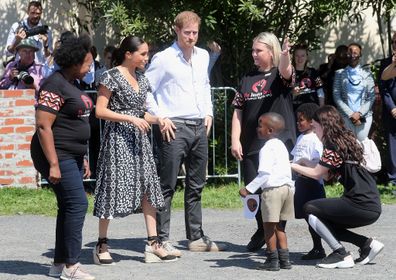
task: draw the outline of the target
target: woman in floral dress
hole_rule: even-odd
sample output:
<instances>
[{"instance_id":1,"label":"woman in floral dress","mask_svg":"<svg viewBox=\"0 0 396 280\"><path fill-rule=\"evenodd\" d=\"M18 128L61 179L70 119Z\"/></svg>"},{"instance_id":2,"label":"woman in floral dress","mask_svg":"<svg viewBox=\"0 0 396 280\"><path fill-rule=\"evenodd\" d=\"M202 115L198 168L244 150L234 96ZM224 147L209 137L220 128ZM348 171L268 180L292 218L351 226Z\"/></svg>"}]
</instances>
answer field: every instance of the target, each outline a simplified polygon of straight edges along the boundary
<instances>
[{"instance_id":1,"label":"woman in floral dress","mask_svg":"<svg viewBox=\"0 0 396 280\"><path fill-rule=\"evenodd\" d=\"M148 238L148 243L145 250L145 262L160 262L176 260L174 256L167 255L157 237L156 224L156 208L162 207L164 202L152 153L152 149L147 134L151 124L159 124L162 130L167 129L162 119L151 115L145 112L145 102L147 93L150 89L148 80L140 70L143 69L148 59L148 45L142 39L132 36L127 36L121 43L120 47L113 56L115 67L107 71L101 76L96 107L96 116L105 120L97 168L97 177L94 208L94 216L99 217L99 237L93 253L95 264L111 264L113 260L108 250L107 241L108 243L107 233L110 220L119 217L124 217L131 214L143 212L145 219Z\"/></svg>"}]
</instances>

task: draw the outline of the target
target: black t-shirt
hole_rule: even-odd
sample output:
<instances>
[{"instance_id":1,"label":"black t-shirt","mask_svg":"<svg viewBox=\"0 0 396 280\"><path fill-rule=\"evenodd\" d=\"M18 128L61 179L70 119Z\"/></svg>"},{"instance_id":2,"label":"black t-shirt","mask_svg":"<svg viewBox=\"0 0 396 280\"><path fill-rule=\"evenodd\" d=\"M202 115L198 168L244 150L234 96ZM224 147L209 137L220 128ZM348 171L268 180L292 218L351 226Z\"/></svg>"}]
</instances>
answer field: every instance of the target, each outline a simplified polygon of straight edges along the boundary
<instances>
[{"instance_id":1,"label":"black t-shirt","mask_svg":"<svg viewBox=\"0 0 396 280\"><path fill-rule=\"evenodd\" d=\"M256 130L258 123L258 118L263 114L269 112L276 112L283 116L285 120L285 129L279 137L285 144L290 152L293 148L296 138L295 119L292 104L292 96L290 92L290 87L293 83L294 73L291 81L287 81L280 76L278 68L274 67L269 71L265 72L254 71L246 75L241 81L240 87L234 98L233 103L234 108L242 110L241 141L244 155L250 155L259 152L264 143L257 135Z\"/></svg>"},{"instance_id":2,"label":"black t-shirt","mask_svg":"<svg viewBox=\"0 0 396 280\"><path fill-rule=\"evenodd\" d=\"M59 160L74 158L83 156L87 151L87 142L90 137L89 115L93 107L93 103L90 97L71 83L66 80L60 72L54 72L44 83L40 89L37 110L41 110L57 115L52 127L55 148ZM31 147L33 160L46 162L46 158L40 159L43 155L41 146L36 132L33 137Z\"/></svg>"},{"instance_id":3,"label":"black t-shirt","mask_svg":"<svg viewBox=\"0 0 396 280\"><path fill-rule=\"evenodd\" d=\"M323 83L318 72L314 68L308 67L304 70L296 70L296 79L295 86L302 88L299 95L295 96L293 99L293 105L295 111L299 105L312 102L319 105L319 102L317 90L323 86Z\"/></svg>"},{"instance_id":4,"label":"black t-shirt","mask_svg":"<svg viewBox=\"0 0 396 280\"><path fill-rule=\"evenodd\" d=\"M381 205L379 192L375 181L371 174L363 167L356 162L343 160L333 147L324 147L323 153L321 158L319 164L328 168L339 175L339 182L344 186L344 191L342 198L352 203L356 207L362 209L381 213Z\"/></svg>"}]
</instances>

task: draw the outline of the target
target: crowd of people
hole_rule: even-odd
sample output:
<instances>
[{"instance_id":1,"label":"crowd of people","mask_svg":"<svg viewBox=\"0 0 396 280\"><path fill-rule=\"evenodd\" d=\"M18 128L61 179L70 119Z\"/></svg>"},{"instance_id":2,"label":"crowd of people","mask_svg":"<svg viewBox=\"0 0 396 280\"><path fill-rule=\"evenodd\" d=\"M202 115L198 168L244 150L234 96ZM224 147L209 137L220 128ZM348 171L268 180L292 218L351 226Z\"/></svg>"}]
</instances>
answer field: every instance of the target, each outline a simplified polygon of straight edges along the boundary
<instances>
[{"instance_id":1,"label":"crowd of people","mask_svg":"<svg viewBox=\"0 0 396 280\"><path fill-rule=\"evenodd\" d=\"M93 261L100 266L114 263L109 247L108 229L111 220L143 212L147 233L147 242L144 253L146 263L177 261L183 253L172 242L170 231L171 207L180 168L184 163L186 175L184 192L185 226L188 249L195 252L227 250L225 245L214 241L203 232L201 195L205 185L208 156L208 137L213 121L213 106L211 98L209 74L222 49L216 42L208 42L209 51L196 46L202 19L192 11L179 12L174 21L175 41L168 47L150 57L149 45L141 38L132 35L124 37L118 47L106 46L104 50L104 66L96 60L97 52L88 35L64 31L53 47L52 30L41 22L42 7L39 1L31 1L28 6L27 18L11 26L5 51L10 59L0 83L0 88L15 89L29 88L36 90L36 131L30 144L34 166L53 188L58 202L55 253L49 275L63 279L95 279L78 261L81 251L83 225L88 204L82 179L92 176L96 179L94 213L98 219L98 240L93 250ZM376 82L383 98L383 116L389 120L386 127L389 151L388 175L390 184L396 185L396 54L381 63L380 81L375 81L372 73L361 66L362 47L355 42L337 47L335 54L329 57L329 62L316 70L308 64L309 47L305 44L291 44L286 37L282 43L272 32L262 32L252 40L252 57L255 69L242 78L232 103L234 108L231 131L231 154L242 163L244 186L238 195L259 194L259 209L256 215L257 230L247 244L247 251L256 251L266 245L266 261L257 268L272 271L292 268L285 228L290 218L305 219L313 242L312 250L302 256L303 260L319 259L317 266L325 268L344 268L371 262L384 247L380 241L354 233L348 229L373 224L381 214L380 198L373 175L364 168L364 151L360 142L368 138L373 121L373 107L376 97ZM325 197L324 182L337 179L344 186L342 198L330 199ZM350 242L359 248L360 256L355 261L339 241ZM154 153L147 133L152 127L157 149ZM323 239L333 251L327 257L322 244ZM391 43L396 53L396 32Z\"/></svg>"}]
</instances>

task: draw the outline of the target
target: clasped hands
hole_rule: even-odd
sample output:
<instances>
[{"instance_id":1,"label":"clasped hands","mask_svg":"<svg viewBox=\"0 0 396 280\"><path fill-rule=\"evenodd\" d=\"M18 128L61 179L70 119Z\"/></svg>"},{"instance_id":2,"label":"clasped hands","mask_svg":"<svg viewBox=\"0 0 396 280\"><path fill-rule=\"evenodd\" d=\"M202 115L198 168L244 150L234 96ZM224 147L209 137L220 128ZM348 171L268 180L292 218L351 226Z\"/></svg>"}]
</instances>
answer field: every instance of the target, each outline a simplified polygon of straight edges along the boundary
<instances>
[{"instance_id":1,"label":"clasped hands","mask_svg":"<svg viewBox=\"0 0 396 280\"><path fill-rule=\"evenodd\" d=\"M350 117L351 122L356 126L358 126L362 124L361 119L362 116L361 115L359 112L354 112Z\"/></svg>"}]
</instances>

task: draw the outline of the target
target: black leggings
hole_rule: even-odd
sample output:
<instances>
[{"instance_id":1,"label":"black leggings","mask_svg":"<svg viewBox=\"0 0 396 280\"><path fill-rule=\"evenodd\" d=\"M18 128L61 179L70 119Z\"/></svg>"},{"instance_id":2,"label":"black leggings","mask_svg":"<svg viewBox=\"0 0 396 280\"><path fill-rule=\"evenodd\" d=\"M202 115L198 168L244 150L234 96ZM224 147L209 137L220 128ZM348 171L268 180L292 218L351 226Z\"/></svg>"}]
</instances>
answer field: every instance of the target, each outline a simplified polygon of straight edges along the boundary
<instances>
[{"instance_id":1,"label":"black leggings","mask_svg":"<svg viewBox=\"0 0 396 280\"><path fill-rule=\"evenodd\" d=\"M351 243L359 247L362 247L368 238L366 237L347 230L349 228L354 228L369 225L375 222L380 217L380 213L355 207L353 204L345 199L339 198L327 198L323 199L318 199L307 202L304 206L304 210L307 216L307 217L311 214L315 216L324 224L325 224L337 240Z\"/></svg>"}]
</instances>

